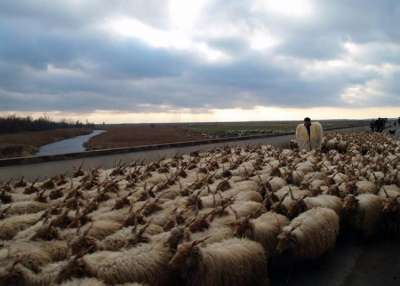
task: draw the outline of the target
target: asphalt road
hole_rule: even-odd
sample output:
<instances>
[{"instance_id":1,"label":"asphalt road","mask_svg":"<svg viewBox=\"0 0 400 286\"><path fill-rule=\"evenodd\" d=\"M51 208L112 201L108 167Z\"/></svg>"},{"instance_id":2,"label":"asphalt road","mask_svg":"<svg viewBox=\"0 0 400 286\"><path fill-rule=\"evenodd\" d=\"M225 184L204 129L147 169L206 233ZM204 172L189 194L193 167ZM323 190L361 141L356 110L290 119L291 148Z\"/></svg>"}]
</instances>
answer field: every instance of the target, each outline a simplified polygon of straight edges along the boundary
<instances>
[{"instance_id":1,"label":"asphalt road","mask_svg":"<svg viewBox=\"0 0 400 286\"><path fill-rule=\"evenodd\" d=\"M313 272L312 261L306 261L297 263L293 271L292 278L289 283L285 282L288 272L289 258L284 258L270 266L270 286L281 286L285 285L302 286L318 285L331 286L400 286L400 237L392 237L388 240L381 238L373 241L365 242L356 242L355 238L350 236L346 238L341 237L332 253L325 258L322 269L318 266L322 264L317 261L315 273Z\"/></svg>"}]
</instances>

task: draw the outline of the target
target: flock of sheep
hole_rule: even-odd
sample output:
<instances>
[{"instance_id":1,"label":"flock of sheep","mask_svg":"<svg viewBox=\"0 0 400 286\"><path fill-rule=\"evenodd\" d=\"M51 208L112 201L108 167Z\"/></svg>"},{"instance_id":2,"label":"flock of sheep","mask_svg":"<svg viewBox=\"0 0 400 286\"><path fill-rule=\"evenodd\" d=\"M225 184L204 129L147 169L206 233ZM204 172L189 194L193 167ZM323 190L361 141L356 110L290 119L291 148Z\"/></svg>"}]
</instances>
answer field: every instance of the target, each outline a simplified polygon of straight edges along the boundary
<instances>
[{"instance_id":1,"label":"flock of sheep","mask_svg":"<svg viewBox=\"0 0 400 286\"><path fill-rule=\"evenodd\" d=\"M284 253L291 256L293 262L320 258L333 249L339 232L355 232L364 237L373 236L380 227L386 231L398 231L400 220L400 141L386 134L370 133L332 133L324 137L321 150L308 152L296 149L296 142L291 142L291 150L259 145L242 147L227 145L201 154L194 152L148 163L138 161L127 163L118 162L113 169L105 170L95 167L85 171L80 166L69 179L64 173L42 181L26 182L22 176L13 184L9 181L0 183L0 285L261 285L268 285L268 265Z\"/></svg>"}]
</instances>

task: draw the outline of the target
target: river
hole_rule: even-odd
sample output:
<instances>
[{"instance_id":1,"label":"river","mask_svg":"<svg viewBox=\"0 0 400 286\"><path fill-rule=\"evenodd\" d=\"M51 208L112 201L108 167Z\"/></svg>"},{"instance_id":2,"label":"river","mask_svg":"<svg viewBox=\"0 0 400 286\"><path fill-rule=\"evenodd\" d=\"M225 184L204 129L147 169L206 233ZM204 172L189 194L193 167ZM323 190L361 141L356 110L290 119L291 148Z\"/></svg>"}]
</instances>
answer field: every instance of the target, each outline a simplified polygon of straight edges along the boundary
<instances>
[{"instance_id":1,"label":"river","mask_svg":"<svg viewBox=\"0 0 400 286\"><path fill-rule=\"evenodd\" d=\"M83 144L89 140L92 137L100 134L106 132L105 130L94 130L91 134L78 136L73 138L63 140L42 146L39 151L35 156L51 155L71 153L77 152L81 152L85 151Z\"/></svg>"}]
</instances>

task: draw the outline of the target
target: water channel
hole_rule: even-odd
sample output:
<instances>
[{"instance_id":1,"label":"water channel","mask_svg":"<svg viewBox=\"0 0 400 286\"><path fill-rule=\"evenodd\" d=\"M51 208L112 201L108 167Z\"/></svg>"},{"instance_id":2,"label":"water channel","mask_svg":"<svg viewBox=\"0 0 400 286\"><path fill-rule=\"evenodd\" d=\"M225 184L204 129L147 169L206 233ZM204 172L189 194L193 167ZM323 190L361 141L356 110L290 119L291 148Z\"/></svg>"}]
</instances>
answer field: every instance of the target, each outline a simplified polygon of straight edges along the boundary
<instances>
[{"instance_id":1,"label":"water channel","mask_svg":"<svg viewBox=\"0 0 400 286\"><path fill-rule=\"evenodd\" d=\"M63 140L42 146L36 156L51 155L71 153L77 152L81 152L85 151L83 144L89 140L92 137L100 134L106 132L105 130L94 130L91 134L78 136L73 138Z\"/></svg>"}]
</instances>

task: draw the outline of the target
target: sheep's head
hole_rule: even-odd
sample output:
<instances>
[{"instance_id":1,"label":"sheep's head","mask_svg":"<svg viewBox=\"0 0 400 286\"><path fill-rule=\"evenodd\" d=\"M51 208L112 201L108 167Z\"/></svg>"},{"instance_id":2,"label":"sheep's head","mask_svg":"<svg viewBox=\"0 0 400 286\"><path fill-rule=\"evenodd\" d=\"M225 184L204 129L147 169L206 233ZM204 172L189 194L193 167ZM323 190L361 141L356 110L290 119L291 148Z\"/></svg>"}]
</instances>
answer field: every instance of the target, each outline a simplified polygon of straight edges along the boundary
<instances>
[{"instance_id":1,"label":"sheep's head","mask_svg":"<svg viewBox=\"0 0 400 286\"><path fill-rule=\"evenodd\" d=\"M7 213L11 207L12 205L11 203L9 206L3 209L0 213L0 219L3 219L8 217ZM4 222L3 226L3 228L5 224Z\"/></svg>"},{"instance_id":2,"label":"sheep's head","mask_svg":"<svg viewBox=\"0 0 400 286\"><path fill-rule=\"evenodd\" d=\"M229 180L229 178L225 180L222 180L217 186L216 190L219 190L223 191L227 190L231 188L231 186L228 180Z\"/></svg>"},{"instance_id":3,"label":"sheep's head","mask_svg":"<svg viewBox=\"0 0 400 286\"><path fill-rule=\"evenodd\" d=\"M285 214L287 213L287 209L285 205L283 204L282 204L284 200L289 193L288 191L280 200L280 201L274 203L271 207L271 211L273 211L277 213Z\"/></svg>"},{"instance_id":4,"label":"sheep's head","mask_svg":"<svg viewBox=\"0 0 400 286\"><path fill-rule=\"evenodd\" d=\"M349 194L349 195L345 197L343 206L342 208L344 212L344 214L351 215L357 212L358 204L359 203L357 198L352 194Z\"/></svg>"},{"instance_id":5,"label":"sheep's head","mask_svg":"<svg viewBox=\"0 0 400 286\"><path fill-rule=\"evenodd\" d=\"M194 259L193 254L198 253L199 249L198 249L197 245L203 242L209 238L210 237L206 237L206 238L199 240L195 240L197 241L182 243L184 244L179 245L175 254L171 260L170 259L169 266L170 268L176 270L181 270L189 268L192 268L194 265Z\"/></svg>"},{"instance_id":6,"label":"sheep's head","mask_svg":"<svg viewBox=\"0 0 400 286\"><path fill-rule=\"evenodd\" d=\"M321 186L317 187L314 187L310 188L310 196L315 197L321 194L322 194L323 190L319 187Z\"/></svg>"},{"instance_id":7,"label":"sheep's head","mask_svg":"<svg viewBox=\"0 0 400 286\"><path fill-rule=\"evenodd\" d=\"M139 231L136 224L132 230L132 234L128 239L124 247L126 248L128 247L132 247L140 243L148 243L150 240L148 236L144 234L146 230L149 226L152 220L151 220L145 224Z\"/></svg>"},{"instance_id":8,"label":"sheep's head","mask_svg":"<svg viewBox=\"0 0 400 286\"><path fill-rule=\"evenodd\" d=\"M56 285L60 284L65 280L69 279L72 277L84 277L85 275L85 267L84 263L81 258L83 256L90 250L88 249L89 250L80 253L68 261L68 262L60 271L55 278L53 282L53 284L57 284Z\"/></svg>"},{"instance_id":9,"label":"sheep's head","mask_svg":"<svg viewBox=\"0 0 400 286\"><path fill-rule=\"evenodd\" d=\"M276 250L277 254L279 254L283 253L286 249L290 249L295 247L296 243L296 237L293 232L295 230L301 225L301 222L298 223L292 227L288 227L282 230L282 231L278 236L278 242Z\"/></svg>"},{"instance_id":10,"label":"sheep's head","mask_svg":"<svg viewBox=\"0 0 400 286\"><path fill-rule=\"evenodd\" d=\"M22 176L22 177L18 179L18 181L14 184L14 188L22 187L26 187L27 186L27 182L24 180L24 176Z\"/></svg>"},{"instance_id":11,"label":"sheep's head","mask_svg":"<svg viewBox=\"0 0 400 286\"><path fill-rule=\"evenodd\" d=\"M129 214L129 215L122 224L121 227L121 229L125 227L131 226L137 224L144 224L145 222L144 217L141 213L141 212L146 206L148 202L149 201L146 201L143 206L134 213ZM130 213L132 210L133 205L130 210Z\"/></svg>"},{"instance_id":12,"label":"sheep's head","mask_svg":"<svg viewBox=\"0 0 400 286\"><path fill-rule=\"evenodd\" d=\"M357 184L356 186L357 181L353 181L346 184L346 192L349 194L355 194L357 190Z\"/></svg>"},{"instance_id":13,"label":"sheep's head","mask_svg":"<svg viewBox=\"0 0 400 286\"><path fill-rule=\"evenodd\" d=\"M292 199L292 202L287 212L287 216L290 218L294 218L295 217L299 214L307 210L309 208L304 200L305 196L301 199Z\"/></svg>"},{"instance_id":14,"label":"sheep's head","mask_svg":"<svg viewBox=\"0 0 400 286\"><path fill-rule=\"evenodd\" d=\"M250 221L250 216L246 216L248 217L241 218L237 220L237 221L230 224L231 229L232 227L233 232L233 236L238 237L248 236L251 238L253 238L253 230L254 226L253 225ZM250 233L251 234L247 235L245 234L249 229Z\"/></svg>"},{"instance_id":15,"label":"sheep's head","mask_svg":"<svg viewBox=\"0 0 400 286\"><path fill-rule=\"evenodd\" d=\"M332 185L332 187L331 185L327 191L327 194L332 196L341 197L340 191L338 186L336 185Z\"/></svg>"},{"instance_id":16,"label":"sheep's head","mask_svg":"<svg viewBox=\"0 0 400 286\"><path fill-rule=\"evenodd\" d=\"M89 232L93 226L93 222L91 225L81 236L75 237L70 245L71 250L73 254L77 254L89 249L93 250L91 251L93 252L97 250L96 247L96 241L93 237L88 236ZM79 230L78 228L77 232L77 234Z\"/></svg>"},{"instance_id":17,"label":"sheep's head","mask_svg":"<svg viewBox=\"0 0 400 286\"><path fill-rule=\"evenodd\" d=\"M186 208L195 207L197 209L201 209L203 208L203 204L201 198L200 199L199 195L201 191L200 191L196 193L198 194L193 194L187 198L187 200L185 206Z\"/></svg>"},{"instance_id":18,"label":"sheep's head","mask_svg":"<svg viewBox=\"0 0 400 286\"><path fill-rule=\"evenodd\" d=\"M208 216L210 216L212 212L211 212L204 215L195 217L192 221L187 224L189 231L194 232L200 231L209 227L209 224L207 220Z\"/></svg>"},{"instance_id":19,"label":"sheep's head","mask_svg":"<svg viewBox=\"0 0 400 286\"><path fill-rule=\"evenodd\" d=\"M390 197L386 190L384 190L385 194L386 194L386 198L383 203L383 212L386 213L392 212L397 210L398 208L400 211L400 202L397 200L400 198L400 194L395 197Z\"/></svg>"},{"instance_id":20,"label":"sheep's head","mask_svg":"<svg viewBox=\"0 0 400 286\"><path fill-rule=\"evenodd\" d=\"M163 209L162 205L159 202L165 191L165 189L157 198L153 199L151 199L149 203L145 205L143 211L143 215L146 216L150 215L155 212Z\"/></svg>"},{"instance_id":21,"label":"sheep's head","mask_svg":"<svg viewBox=\"0 0 400 286\"><path fill-rule=\"evenodd\" d=\"M60 189L52 190L49 194L49 198L52 200L54 200L62 197L63 196L63 192L61 192L65 189L63 188L58 188Z\"/></svg>"},{"instance_id":22,"label":"sheep's head","mask_svg":"<svg viewBox=\"0 0 400 286\"><path fill-rule=\"evenodd\" d=\"M1 191L0 195L0 199L2 203L3 204L7 204L12 202L12 197L5 189Z\"/></svg>"},{"instance_id":23,"label":"sheep's head","mask_svg":"<svg viewBox=\"0 0 400 286\"><path fill-rule=\"evenodd\" d=\"M179 244L186 239L187 240L189 240L189 234L185 228L183 227L179 227L171 230L170 234L165 243L171 250L176 250Z\"/></svg>"},{"instance_id":24,"label":"sheep's head","mask_svg":"<svg viewBox=\"0 0 400 286\"><path fill-rule=\"evenodd\" d=\"M23 271L24 267L20 265L17 265L17 261L2 271L0 273L0 285L24 285L26 284L24 275Z\"/></svg>"},{"instance_id":25,"label":"sheep's head","mask_svg":"<svg viewBox=\"0 0 400 286\"><path fill-rule=\"evenodd\" d=\"M49 241L54 239L58 239L60 235L57 227L52 226L51 222L50 224L43 226L30 238L30 241L35 241L39 239L41 240L45 240Z\"/></svg>"}]
</instances>

